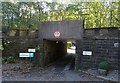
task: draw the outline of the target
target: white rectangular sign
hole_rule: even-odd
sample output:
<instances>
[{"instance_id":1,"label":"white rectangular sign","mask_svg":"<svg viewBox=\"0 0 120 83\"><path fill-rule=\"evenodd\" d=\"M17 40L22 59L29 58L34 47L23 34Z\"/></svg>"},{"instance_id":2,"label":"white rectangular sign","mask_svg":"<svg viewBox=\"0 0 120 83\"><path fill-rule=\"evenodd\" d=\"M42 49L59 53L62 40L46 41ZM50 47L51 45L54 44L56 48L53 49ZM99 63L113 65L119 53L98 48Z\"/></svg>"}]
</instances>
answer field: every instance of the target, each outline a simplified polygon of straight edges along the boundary
<instances>
[{"instance_id":1,"label":"white rectangular sign","mask_svg":"<svg viewBox=\"0 0 120 83\"><path fill-rule=\"evenodd\" d=\"M83 55L92 55L92 51L83 51Z\"/></svg>"},{"instance_id":2,"label":"white rectangular sign","mask_svg":"<svg viewBox=\"0 0 120 83\"><path fill-rule=\"evenodd\" d=\"M28 52L36 52L36 50L34 49L28 49Z\"/></svg>"},{"instance_id":3,"label":"white rectangular sign","mask_svg":"<svg viewBox=\"0 0 120 83\"><path fill-rule=\"evenodd\" d=\"M29 57L29 53L19 53L19 57Z\"/></svg>"},{"instance_id":4,"label":"white rectangular sign","mask_svg":"<svg viewBox=\"0 0 120 83\"><path fill-rule=\"evenodd\" d=\"M119 47L119 43L114 43L114 47Z\"/></svg>"},{"instance_id":5,"label":"white rectangular sign","mask_svg":"<svg viewBox=\"0 0 120 83\"><path fill-rule=\"evenodd\" d=\"M34 57L34 53L19 53L19 57Z\"/></svg>"}]
</instances>

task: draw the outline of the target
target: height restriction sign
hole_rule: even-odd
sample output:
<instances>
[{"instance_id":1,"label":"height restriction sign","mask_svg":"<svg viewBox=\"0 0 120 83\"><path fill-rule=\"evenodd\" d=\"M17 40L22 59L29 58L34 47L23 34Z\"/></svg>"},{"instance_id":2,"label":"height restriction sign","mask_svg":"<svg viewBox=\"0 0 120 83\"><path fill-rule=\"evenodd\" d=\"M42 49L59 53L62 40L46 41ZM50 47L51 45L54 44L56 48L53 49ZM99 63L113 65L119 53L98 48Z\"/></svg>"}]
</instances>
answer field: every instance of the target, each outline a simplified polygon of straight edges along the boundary
<instances>
[{"instance_id":1,"label":"height restriction sign","mask_svg":"<svg viewBox=\"0 0 120 83\"><path fill-rule=\"evenodd\" d=\"M54 34L55 37L58 38L59 38L61 34L60 31L55 31Z\"/></svg>"}]
</instances>

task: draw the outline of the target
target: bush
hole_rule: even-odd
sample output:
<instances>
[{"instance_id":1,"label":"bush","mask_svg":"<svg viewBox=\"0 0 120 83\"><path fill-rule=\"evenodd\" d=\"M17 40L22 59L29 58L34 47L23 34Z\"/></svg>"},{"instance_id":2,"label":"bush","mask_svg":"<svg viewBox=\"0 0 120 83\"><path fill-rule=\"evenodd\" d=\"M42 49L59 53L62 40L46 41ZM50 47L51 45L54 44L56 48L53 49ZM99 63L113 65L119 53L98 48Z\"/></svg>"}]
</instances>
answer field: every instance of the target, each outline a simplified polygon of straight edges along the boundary
<instances>
[{"instance_id":1,"label":"bush","mask_svg":"<svg viewBox=\"0 0 120 83\"><path fill-rule=\"evenodd\" d=\"M7 58L7 63L11 63L14 62L14 58L15 57L11 56Z\"/></svg>"},{"instance_id":2,"label":"bush","mask_svg":"<svg viewBox=\"0 0 120 83\"><path fill-rule=\"evenodd\" d=\"M69 50L72 46L72 43L67 43L67 47Z\"/></svg>"},{"instance_id":3,"label":"bush","mask_svg":"<svg viewBox=\"0 0 120 83\"><path fill-rule=\"evenodd\" d=\"M110 65L106 62L102 62L99 64L99 68L102 69L109 70L110 69Z\"/></svg>"}]
</instances>

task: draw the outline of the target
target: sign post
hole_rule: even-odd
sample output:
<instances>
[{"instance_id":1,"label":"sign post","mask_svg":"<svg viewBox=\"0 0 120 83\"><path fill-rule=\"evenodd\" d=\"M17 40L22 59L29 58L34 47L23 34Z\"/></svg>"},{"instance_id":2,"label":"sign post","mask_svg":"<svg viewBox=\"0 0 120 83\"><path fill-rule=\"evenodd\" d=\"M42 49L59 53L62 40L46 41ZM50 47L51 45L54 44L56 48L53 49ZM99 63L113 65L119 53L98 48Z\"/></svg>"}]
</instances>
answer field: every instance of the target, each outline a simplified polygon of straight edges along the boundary
<instances>
[{"instance_id":1,"label":"sign post","mask_svg":"<svg viewBox=\"0 0 120 83\"><path fill-rule=\"evenodd\" d=\"M21 58L25 57L29 57L30 59L30 63L32 61L31 58L34 57L34 53L19 53L19 57L23 57Z\"/></svg>"},{"instance_id":2,"label":"sign post","mask_svg":"<svg viewBox=\"0 0 120 83\"><path fill-rule=\"evenodd\" d=\"M34 57L34 53L21 53L20 52L19 57Z\"/></svg>"}]
</instances>

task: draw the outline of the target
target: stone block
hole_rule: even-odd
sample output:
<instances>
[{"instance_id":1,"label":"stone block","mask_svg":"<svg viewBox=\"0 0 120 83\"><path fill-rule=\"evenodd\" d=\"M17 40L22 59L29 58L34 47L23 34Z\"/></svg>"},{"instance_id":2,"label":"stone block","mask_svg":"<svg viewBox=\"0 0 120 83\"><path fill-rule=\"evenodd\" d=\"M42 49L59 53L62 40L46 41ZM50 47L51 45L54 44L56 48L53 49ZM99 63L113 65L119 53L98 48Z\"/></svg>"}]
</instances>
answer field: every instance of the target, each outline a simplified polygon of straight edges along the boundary
<instances>
[{"instance_id":1,"label":"stone block","mask_svg":"<svg viewBox=\"0 0 120 83\"><path fill-rule=\"evenodd\" d=\"M7 35L8 33L8 36L15 36L16 32L16 30L10 30L12 31L8 31Z\"/></svg>"},{"instance_id":2,"label":"stone block","mask_svg":"<svg viewBox=\"0 0 120 83\"><path fill-rule=\"evenodd\" d=\"M98 69L98 74L102 76L103 76L107 75L107 71L103 69Z\"/></svg>"}]
</instances>

